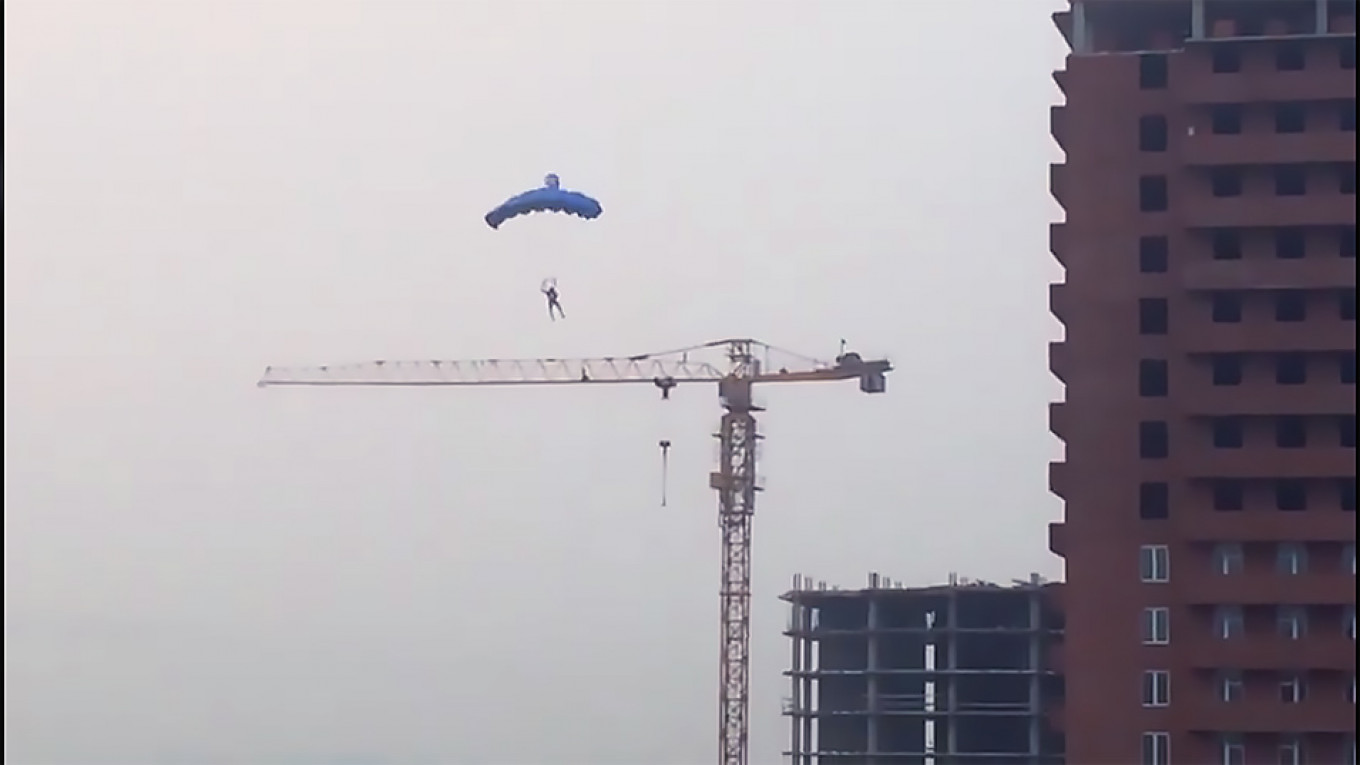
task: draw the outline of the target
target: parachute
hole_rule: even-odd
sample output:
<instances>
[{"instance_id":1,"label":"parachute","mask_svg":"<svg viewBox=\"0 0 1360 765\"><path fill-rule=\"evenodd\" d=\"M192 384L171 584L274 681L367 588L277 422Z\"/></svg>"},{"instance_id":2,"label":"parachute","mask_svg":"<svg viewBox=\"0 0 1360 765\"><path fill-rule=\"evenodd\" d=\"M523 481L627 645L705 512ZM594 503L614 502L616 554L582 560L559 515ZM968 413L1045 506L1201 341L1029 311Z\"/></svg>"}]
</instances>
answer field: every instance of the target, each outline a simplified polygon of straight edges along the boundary
<instances>
[{"instance_id":1,"label":"parachute","mask_svg":"<svg viewBox=\"0 0 1360 765\"><path fill-rule=\"evenodd\" d=\"M578 216L585 219L593 219L602 215L602 208L599 202L579 192L562 189L557 174L548 174L545 178L543 187L531 190L512 197L485 215L484 219L491 228L498 229L501 224L512 218L532 212L552 211Z\"/></svg>"}]
</instances>

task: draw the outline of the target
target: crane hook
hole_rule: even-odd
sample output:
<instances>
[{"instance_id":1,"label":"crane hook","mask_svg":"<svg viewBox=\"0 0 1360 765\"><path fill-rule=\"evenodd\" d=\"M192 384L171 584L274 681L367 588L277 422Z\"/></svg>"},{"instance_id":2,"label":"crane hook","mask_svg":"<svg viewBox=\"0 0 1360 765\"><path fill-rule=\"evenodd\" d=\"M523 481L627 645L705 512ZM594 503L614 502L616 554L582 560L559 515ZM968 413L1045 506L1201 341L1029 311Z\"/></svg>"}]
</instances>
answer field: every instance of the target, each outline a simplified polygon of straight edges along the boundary
<instances>
[{"instance_id":1,"label":"crane hook","mask_svg":"<svg viewBox=\"0 0 1360 765\"><path fill-rule=\"evenodd\" d=\"M671 444L670 440L663 439L659 441L659 446L661 450L662 464L662 484L661 507L667 507L667 485L668 463L668 455Z\"/></svg>"}]
</instances>

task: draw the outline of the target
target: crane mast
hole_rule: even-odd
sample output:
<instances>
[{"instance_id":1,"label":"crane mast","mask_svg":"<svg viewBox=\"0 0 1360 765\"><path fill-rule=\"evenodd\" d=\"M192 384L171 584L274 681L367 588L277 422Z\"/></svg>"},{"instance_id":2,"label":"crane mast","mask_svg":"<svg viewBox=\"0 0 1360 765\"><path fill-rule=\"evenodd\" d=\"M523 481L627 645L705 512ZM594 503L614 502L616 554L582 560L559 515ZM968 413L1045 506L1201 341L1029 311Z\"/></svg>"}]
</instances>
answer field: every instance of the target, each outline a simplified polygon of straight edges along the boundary
<instances>
[{"instance_id":1,"label":"crane mast","mask_svg":"<svg viewBox=\"0 0 1360 765\"><path fill-rule=\"evenodd\" d=\"M863 393L883 393L886 389L885 374L893 369L887 360L864 360L859 354L842 352L834 362L823 362L750 339L728 339L661 353L587 359L494 359L463 361L369 362L356 364L295 368L267 367L259 386L494 386L645 383L658 387L664 399L679 384L716 382L723 411L719 429L720 461L708 484L718 493L718 519L722 542L720 687L719 692L719 765L748 765L749 671L752 525L758 484L756 478L756 446L760 438L754 413L764 411L753 402L753 386L760 383L858 380ZM706 356L721 351L726 359L706 360ZM779 355L790 363L775 364Z\"/></svg>"}]
</instances>

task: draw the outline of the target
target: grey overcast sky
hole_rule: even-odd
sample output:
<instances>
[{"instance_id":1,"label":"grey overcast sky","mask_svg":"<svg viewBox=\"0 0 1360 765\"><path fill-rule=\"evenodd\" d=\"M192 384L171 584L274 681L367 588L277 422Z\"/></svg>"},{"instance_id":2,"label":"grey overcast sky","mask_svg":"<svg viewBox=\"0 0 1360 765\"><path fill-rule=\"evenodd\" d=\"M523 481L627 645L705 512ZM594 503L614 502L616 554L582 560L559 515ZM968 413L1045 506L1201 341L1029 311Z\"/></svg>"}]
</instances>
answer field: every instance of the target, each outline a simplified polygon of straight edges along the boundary
<instances>
[{"instance_id":1,"label":"grey overcast sky","mask_svg":"<svg viewBox=\"0 0 1360 765\"><path fill-rule=\"evenodd\" d=\"M1064 46L1048 19L1059 0L369 0L34 0L4 3L5 760L14 764L695 764L715 756L718 534L708 480L718 408L715 389L685 388L664 405L651 387L426 390L256 389L263 365L375 359L623 355L742 335L830 358L840 339L897 363L886 396L862 396L851 383L766 390L764 484L756 522L752 761L775 763L784 740L785 607L776 598L796 571L853 587L872 569L914 585L943 580L950 571L1000 580L1061 570L1046 548L1046 524L1062 513L1046 486L1046 463L1062 452L1047 431L1046 404L1062 392L1047 370L1046 343L1062 332L1048 314L1046 285L1061 275L1047 251L1048 164L1060 156L1046 129ZM488 230L481 214L551 171L601 199L607 212L594 222L547 214ZM542 276L559 278L568 320L550 324L537 289ZM660 437L672 439L671 504L660 508Z\"/></svg>"}]
</instances>

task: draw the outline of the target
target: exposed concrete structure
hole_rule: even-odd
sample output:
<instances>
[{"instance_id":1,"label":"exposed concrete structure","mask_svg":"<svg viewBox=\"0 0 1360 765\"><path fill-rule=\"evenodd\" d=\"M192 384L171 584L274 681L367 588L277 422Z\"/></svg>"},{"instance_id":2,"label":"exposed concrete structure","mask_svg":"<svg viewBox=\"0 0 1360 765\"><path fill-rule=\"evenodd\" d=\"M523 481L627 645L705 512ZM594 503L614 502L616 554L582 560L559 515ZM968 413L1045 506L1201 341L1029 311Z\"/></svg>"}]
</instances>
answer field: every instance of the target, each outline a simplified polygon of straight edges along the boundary
<instances>
[{"instance_id":1,"label":"exposed concrete structure","mask_svg":"<svg viewBox=\"0 0 1360 765\"><path fill-rule=\"evenodd\" d=\"M909 590L871 573L868 588L850 591L833 589L796 576L793 589L781 597L792 605L787 635L792 638L791 696L785 700L784 713L791 718L790 761L795 765L925 765L1034 765L1063 762L1062 737L1052 731L1045 712L1061 705L1062 681L1048 660L1056 641L1061 640L1062 626L1054 600L1055 590L1036 576L1010 587L954 579L947 585Z\"/></svg>"}]
</instances>

